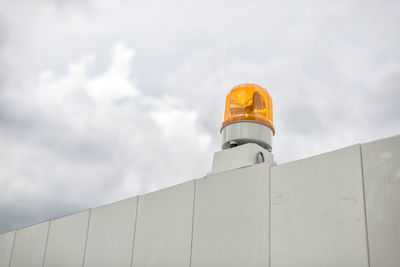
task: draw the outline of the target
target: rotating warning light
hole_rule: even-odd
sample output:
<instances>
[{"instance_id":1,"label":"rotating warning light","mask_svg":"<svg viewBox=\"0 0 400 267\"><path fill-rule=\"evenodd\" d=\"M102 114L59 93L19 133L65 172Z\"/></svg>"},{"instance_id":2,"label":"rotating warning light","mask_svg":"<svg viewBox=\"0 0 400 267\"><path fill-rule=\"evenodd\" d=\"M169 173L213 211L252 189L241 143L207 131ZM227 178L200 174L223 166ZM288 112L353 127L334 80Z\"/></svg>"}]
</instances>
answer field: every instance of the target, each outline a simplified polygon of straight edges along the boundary
<instances>
[{"instance_id":1,"label":"rotating warning light","mask_svg":"<svg viewBox=\"0 0 400 267\"><path fill-rule=\"evenodd\" d=\"M222 124L221 131L226 126L233 123L244 121L258 122L267 126L275 133L273 125L273 120L272 99L267 90L256 84L246 83L248 84L242 84L235 87L227 94L225 107L224 120Z\"/></svg>"}]
</instances>

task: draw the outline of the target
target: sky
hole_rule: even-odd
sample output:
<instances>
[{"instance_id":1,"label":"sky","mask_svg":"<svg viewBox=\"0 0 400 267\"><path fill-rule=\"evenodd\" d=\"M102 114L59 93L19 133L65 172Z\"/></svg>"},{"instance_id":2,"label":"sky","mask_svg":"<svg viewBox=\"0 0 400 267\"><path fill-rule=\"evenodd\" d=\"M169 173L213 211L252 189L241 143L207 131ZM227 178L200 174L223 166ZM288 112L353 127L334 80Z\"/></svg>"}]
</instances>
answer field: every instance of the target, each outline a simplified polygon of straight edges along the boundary
<instances>
[{"instance_id":1,"label":"sky","mask_svg":"<svg viewBox=\"0 0 400 267\"><path fill-rule=\"evenodd\" d=\"M58 0L16 1L0 0L0 233L177 184L205 176L211 169L213 153L220 150L220 129L226 95L231 88L241 83L252 82L267 88L273 99L275 135L273 139L274 160L279 164L353 145L400 134L400 1L286 1L162 1L92 0L78 1Z\"/></svg>"}]
</instances>

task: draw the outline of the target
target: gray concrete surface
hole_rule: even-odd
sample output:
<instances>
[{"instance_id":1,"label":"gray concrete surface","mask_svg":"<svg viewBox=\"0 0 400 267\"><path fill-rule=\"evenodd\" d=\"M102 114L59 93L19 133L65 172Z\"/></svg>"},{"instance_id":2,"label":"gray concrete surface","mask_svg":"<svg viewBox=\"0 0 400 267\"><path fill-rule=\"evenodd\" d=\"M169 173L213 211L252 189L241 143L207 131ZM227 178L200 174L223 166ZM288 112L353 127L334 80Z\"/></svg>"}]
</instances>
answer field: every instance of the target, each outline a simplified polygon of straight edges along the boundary
<instances>
[{"instance_id":1,"label":"gray concrete surface","mask_svg":"<svg viewBox=\"0 0 400 267\"><path fill-rule=\"evenodd\" d=\"M21 229L18 230L15 237L15 242L11 262L11 267L42 267L43 263L46 246L49 225L49 221L47 221L42 223Z\"/></svg>"},{"instance_id":2,"label":"gray concrete surface","mask_svg":"<svg viewBox=\"0 0 400 267\"><path fill-rule=\"evenodd\" d=\"M48 239L47 248L45 256L44 267L81 267L83 263L88 226L89 216L90 210L81 212L50 221L49 235Z\"/></svg>"},{"instance_id":3,"label":"gray concrete surface","mask_svg":"<svg viewBox=\"0 0 400 267\"><path fill-rule=\"evenodd\" d=\"M378 267L382 266L389 267L396 267L400 266L400 136L396 136L362 145L362 154L364 174L366 204L369 245L371 267Z\"/></svg>"},{"instance_id":4,"label":"gray concrete surface","mask_svg":"<svg viewBox=\"0 0 400 267\"><path fill-rule=\"evenodd\" d=\"M13 244L14 243L15 231L11 231L11 232L0 234L0 267L9 267L11 256Z\"/></svg>"},{"instance_id":5,"label":"gray concrete surface","mask_svg":"<svg viewBox=\"0 0 400 267\"><path fill-rule=\"evenodd\" d=\"M84 263L84 267L118 266L120 267L131 266L132 253L133 245L136 216L137 202L137 197L127 199L91 210L87 243Z\"/></svg>"},{"instance_id":6,"label":"gray concrete surface","mask_svg":"<svg viewBox=\"0 0 400 267\"><path fill-rule=\"evenodd\" d=\"M277 166L271 168L271 266L277 267L290 266L339 266L343 267L368 266L368 259L364 207L362 173L360 153L360 145L350 147L309 158Z\"/></svg>"},{"instance_id":7,"label":"gray concrete surface","mask_svg":"<svg viewBox=\"0 0 400 267\"><path fill-rule=\"evenodd\" d=\"M197 180L196 189L192 257L192 267L203 266L268 266L269 256L269 220L268 216L269 210L268 197L269 164L259 164L251 167L239 169L210 176Z\"/></svg>"},{"instance_id":8,"label":"gray concrete surface","mask_svg":"<svg viewBox=\"0 0 400 267\"><path fill-rule=\"evenodd\" d=\"M133 259L133 267L150 266L169 266L174 267L185 266L189 266L190 262L192 226L195 180L141 196L139 200Z\"/></svg>"}]
</instances>

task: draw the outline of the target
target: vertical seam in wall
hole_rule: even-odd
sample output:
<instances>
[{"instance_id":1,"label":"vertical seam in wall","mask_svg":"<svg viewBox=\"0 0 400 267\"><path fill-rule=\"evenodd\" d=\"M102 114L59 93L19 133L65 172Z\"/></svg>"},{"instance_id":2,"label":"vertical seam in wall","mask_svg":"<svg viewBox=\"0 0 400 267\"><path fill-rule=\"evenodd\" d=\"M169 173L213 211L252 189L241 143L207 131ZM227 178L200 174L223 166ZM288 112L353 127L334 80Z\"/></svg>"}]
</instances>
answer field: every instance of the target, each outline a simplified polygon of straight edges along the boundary
<instances>
[{"instance_id":1,"label":"vertical seam in wall","mask_svg":"<svg viewBox=\"0 0 400 267\"><path fill-rule=\"evenodd\" d=\"M268 212L269 230L268 228L269 233L268 238L269 250L268 261L268 265L271 266L271 171L272 165L269 166L269 171L268 184L269 182L268 189L269 194L268 199L268 205L269 209Z\"/></svg>"},{"instance_id":2,"label":"vertical seam in wall","mask_svg":"<svg viewBox=\"0 0 400 267\"><path fill-rule=\"evenodd\" d=\"M192 257L193 245L194 227L195 210L196 196L196 190L197 180L194 180L194 189L193 202L192 219L191 239L190 250L189 267L191 267L192 263Z\"/></svg>"},{"instance_id":3,"label":"vertical seam in wall","mask_svg":"<svg viewBox=\"0 0 400 267\"><path fill-rule=\"evenodd\" d=\"M363 188L362 186L363 192L364 210L365 228L366 240L367 258L368 262L368 266L370 266L370 253L369 244L368 227L367 220L366 195L365 189L364 170L363 155L362 151L362 147L363 146L359 145L360 150L360 156L361 170L362 182Z\"/></svg>"},{"instance_id":4,"label":"vertical seam in wall","mask_svg":"<svg viewBox=\"0 0 400 267\"><path fill-rule=\"evenodd\" d=\"M136 234L137 224L138 216L139 204L140 196L137 196L136 210L135 215L134 227L133 240L132 247L131 260L131 264L130 264L132 267L133 263L134 252L135 244Z\"/></svg>"},{"instance_id":5,"label":"vertical seam in wall","mask_svg":"<svg viewBox=\"0 0 400 267\"><path fill-rule=\"evenodd\" d=\"M15 230L14 233L14 237L12 246L11 253L9 261L9 267L11 266L12 257L13 255L14 249L16 238L17 230Z\"/></svg>"},{"instance_id":6,"label":"vertical seam in wall","mask_svg":"<svg viewBox=\"0 0 400 267\"><path fill-rule=\"evenodd\" d=\"M83 256L82 267L84 266L86 257L87 248L88 240L88 236L90 224L91 218L92 209L87 210L89 211L88 220L87 224L86 237L84 247L84 252Z\"/></svg>"},{"instance_id":7,"label":"vertical seam in wall","mask_svg":"<svg viewBox=\"0 0 400 267\"><path fill-rule=\"evenodd\" d=\"M45 260L47 252L48 243L50 231L51 223L50 219L48 222L48 226L46 240L44 254L42 263L42 267L44 267Z\"/></svg>"}]
</instances>

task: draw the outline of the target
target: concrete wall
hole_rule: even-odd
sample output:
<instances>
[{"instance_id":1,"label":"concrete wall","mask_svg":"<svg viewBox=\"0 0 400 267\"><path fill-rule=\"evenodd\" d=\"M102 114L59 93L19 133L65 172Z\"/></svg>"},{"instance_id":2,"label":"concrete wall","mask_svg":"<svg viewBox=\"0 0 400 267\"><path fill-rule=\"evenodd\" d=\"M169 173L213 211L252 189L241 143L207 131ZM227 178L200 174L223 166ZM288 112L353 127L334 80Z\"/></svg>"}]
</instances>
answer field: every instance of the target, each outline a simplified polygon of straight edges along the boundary
<instances>
[{"instance_id":1,"label":"concrete wall","mask_svg":"<svg viewBox=\"0 0 400 267\"><path fill-rule=\"evenodd\" d=\"M10 231L12 232L5 233L0 235L0 267L9 267L10 263L13 245L16 231Z\"/></svg>"},{"instance_id":2,"label":"concrete wall","mask_svg":"<svg viewBox=\"0 0 400 267\"><path fill-rule=\"evenodd\" d=\"M133 266L189 266L190 262L193 215L193 208L195 185L195 180L148 194L139 197L138 216L137 221L133 255Z\"/></svg>"},{"instance_id":3,"label":"concrete wall","mask_svg":"<svg viewBox=\"0 0 400 267\"><path fill-rule=\"evenodd\" d=\"M365 185L366 208L369 248L371 266L382 266L391 267L400 266L400 166L400 136L395 137L368 143L361 146L362 154L363 169Z\"/></svg>"},{"instance_id":4,"label":"concrete wall","mask_svg":"<svg viewBox=\"0 0 400 267\"><path fill-rule=\"evenodd\" d=\"M90 267L109 266L118 266L122 267L127 266L131 266L133 243L135 231L136 213L137 209L138 197L134 197L94 209L91 210L89 225L87 236L87 242L84 260L84 266Z\"/></svg>"},{"instance_id":5,"label":"concrete wall","mask_svg":"<svg viewBox=\"0 0 400 267\"><path fill-rule=\"evenodd\" d=\"M357 145L309 158L272 167L266 163L210 175L203 178L141 196L135 197L0 235L0 266L211 266L400 266L400 163L400 136L361 145Z\"/></svg>"},{"instance_id":6,"label":"concrete wall","mask_svg":"<svg viewBox=\"0 0 400 267\"><path fill-rule=\"evenodd\" d=\"M83 263L86 241L86 235L89 221L90 209L82 212L54 220L50 221L49 235L45 257L44 266L49 267L55 266L62 267L81 267Z\"/></svg>"},{"instance_id":7,"label":"concrete wall","mask_svg":"<svg viewBox=\"0 0 400 267\"><path fill-rule=\"evenodd\" d=\"M328 262L330 266L340 266L345 267L368 266L368 258L363 189L362 173L360 153L360 145L350 147L309 158L273 167L271 171L271 266L293 266L293 262L298 266L325 266Z\"/></svg>"},{"instance_id":8,"label":"concrete wall","mask_svg":"<svg viewBox=\"0 0 400 267\"><path fill-rule=\"evenodd\" d=\"M193 235L192 266L267 266L269 261L269 181L269 164L259 164L252 167L244 168L208 176L197 181L196 188Z\"/></svg>"},{"instance_id":9,"label":"concrete wall","mask_svg":"<svg viewBox=\"0 0 400 267\"><path fill-rule=\"evenodd\" d=\"M10 266L15 267L25 266L36 267L41 267L43 264L44 257L46 250L48 233L49 225L49 221L21 229L16 232L15 239L12 250L11 262Z\"/></svg>"}]
</instances>

